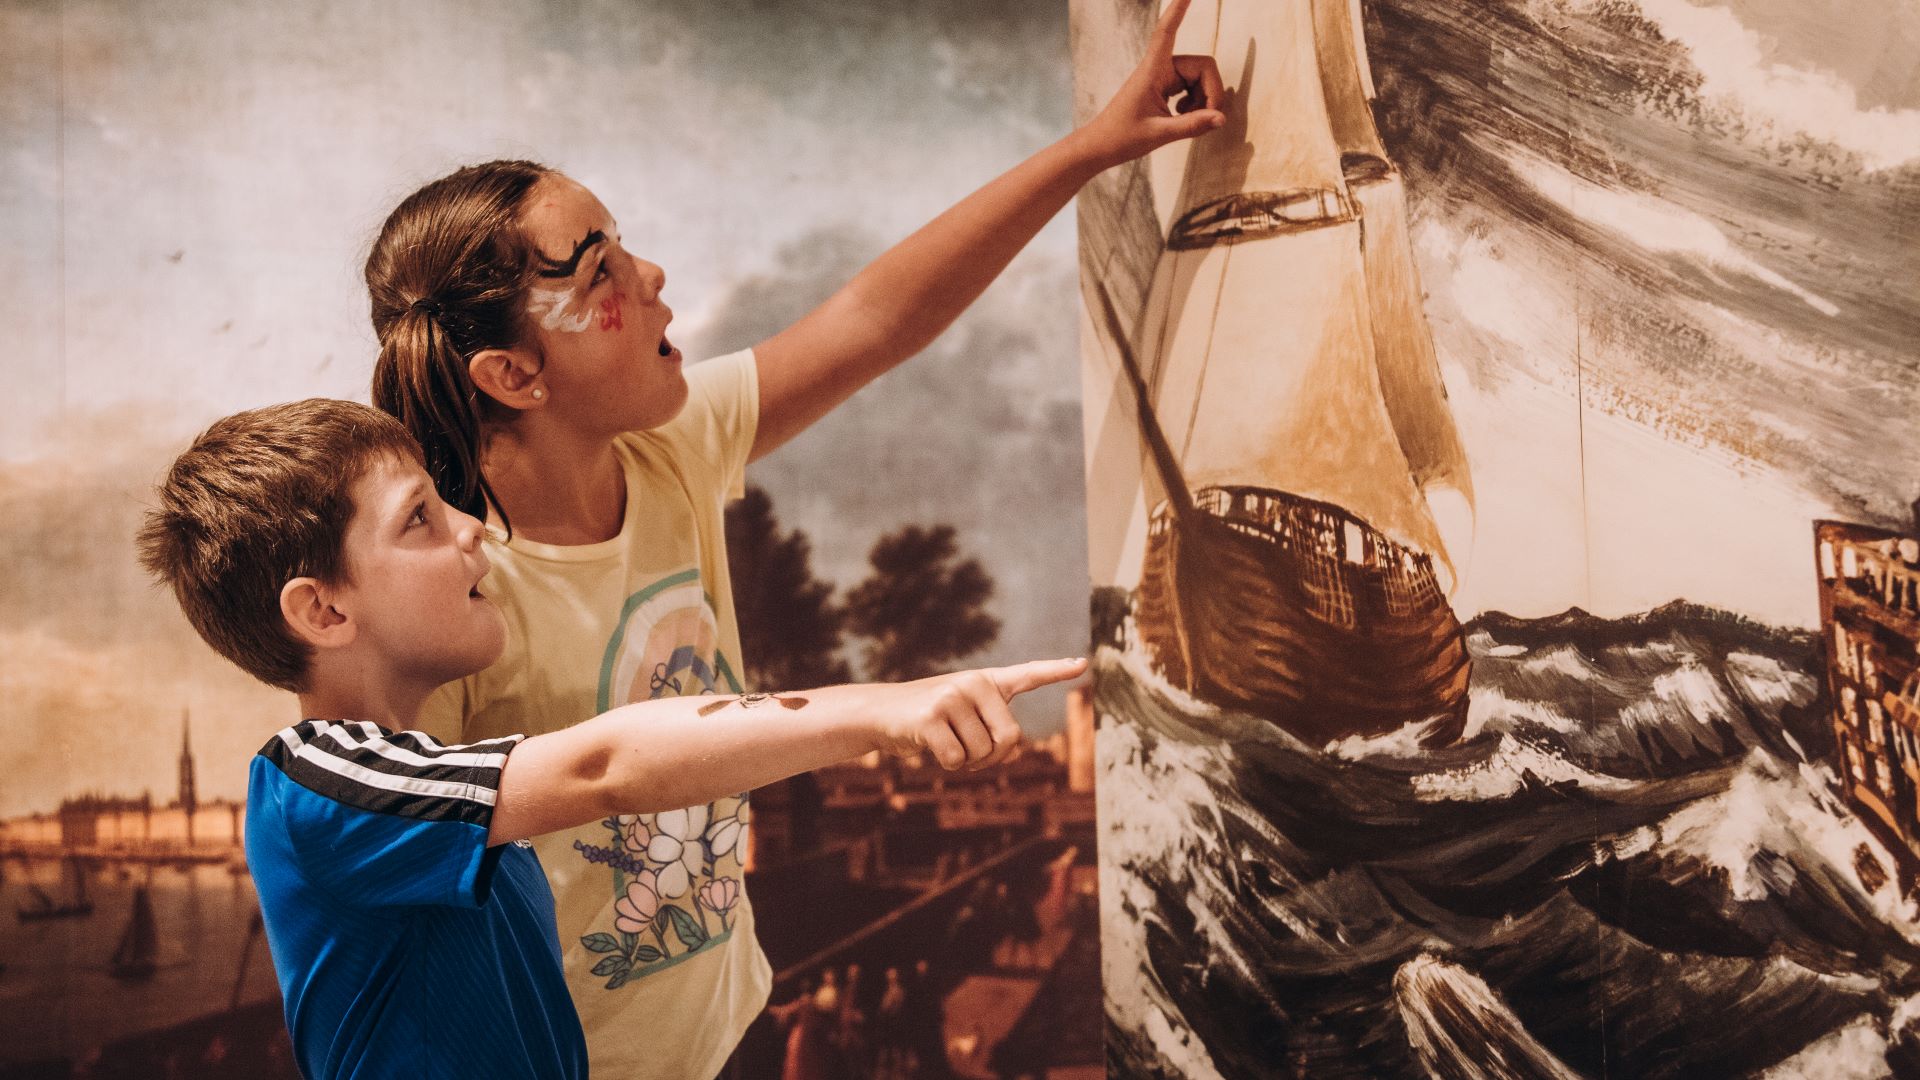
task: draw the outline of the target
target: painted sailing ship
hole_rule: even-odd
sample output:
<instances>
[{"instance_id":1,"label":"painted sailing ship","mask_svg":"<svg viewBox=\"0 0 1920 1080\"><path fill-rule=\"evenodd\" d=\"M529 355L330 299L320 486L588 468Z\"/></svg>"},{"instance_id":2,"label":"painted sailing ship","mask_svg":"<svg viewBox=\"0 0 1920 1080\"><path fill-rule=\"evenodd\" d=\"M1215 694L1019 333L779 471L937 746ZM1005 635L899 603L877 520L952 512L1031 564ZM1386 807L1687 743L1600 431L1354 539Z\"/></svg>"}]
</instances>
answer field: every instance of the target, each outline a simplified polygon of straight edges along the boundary
<instances>
[{"instance_id":1,"label":"painted sailing ship","mask_svg":"<svg viewBox=\"0 0 1920 1080\"><path fill-rule=\"evenodd\" d=\"M1143 436L1163 498L1151 508L1133 615L1140 641L1163 676L1200 699L1264 717L1313 745L1430 720L1423 742L1451 743L1465 727L1469 663L1461 626L1446 597L1456 576L1436 507L1470 522L1472 499L1466 460L1446 397L1412 259L1402 182L1375 129L1357 0L1202 0L1190 9L1182 36L1199 27L1233 92L1227 125L1193 142L1168 234L1131 334L1103 294L1109 332L1136 400Z\"/></svg>"}]
</instances>

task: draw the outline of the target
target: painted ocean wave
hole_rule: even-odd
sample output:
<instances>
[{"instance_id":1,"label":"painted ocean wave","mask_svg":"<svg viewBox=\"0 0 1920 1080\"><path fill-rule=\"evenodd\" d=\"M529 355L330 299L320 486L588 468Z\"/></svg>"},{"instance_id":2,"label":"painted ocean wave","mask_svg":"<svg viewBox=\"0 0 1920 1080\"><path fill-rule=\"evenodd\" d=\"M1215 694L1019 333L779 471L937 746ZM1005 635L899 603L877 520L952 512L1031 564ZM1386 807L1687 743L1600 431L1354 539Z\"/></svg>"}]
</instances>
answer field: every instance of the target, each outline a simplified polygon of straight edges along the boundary
<instances>
[{"instance_id":1,"label":"painted ocean wave","mask_svg":"<svg viewBox=\"0 0 1920 1080\"><path fill-rule=\"evenodd\" d=\"M1537 621L1485 615L1468 627L1475 658L1472 723L1459 745L1420 750L1417 725L1372 739L1312 748L1253 718L1200 707L1162 682L1138 654L1105 647L1096 653L1111 1054L1115 1076L1511 1077L1799 1075L1814 1064L1829 1077L1907 1075L1909 1000L1920 994L1920 939L1915 909L1886 877L1893 859L1835 795L1811 638L1684 604L1610 621L1575 612Z\"/></svg>"}]
</instances>

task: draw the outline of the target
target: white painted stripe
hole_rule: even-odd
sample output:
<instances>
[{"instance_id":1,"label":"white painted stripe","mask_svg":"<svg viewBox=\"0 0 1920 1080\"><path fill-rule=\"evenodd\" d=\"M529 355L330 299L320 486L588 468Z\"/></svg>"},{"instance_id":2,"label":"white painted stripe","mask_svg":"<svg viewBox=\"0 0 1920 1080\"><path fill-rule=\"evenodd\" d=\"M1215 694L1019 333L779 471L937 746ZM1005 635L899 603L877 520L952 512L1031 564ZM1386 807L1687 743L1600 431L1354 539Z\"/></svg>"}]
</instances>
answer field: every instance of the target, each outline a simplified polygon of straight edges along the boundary
<instances>
[{"instance_id":1,"label":"white painted stripe","mask_svg":"<svg viewBox=\"0 0 1920 1080\"><path fill-rule=\"evenodd\" d=\"M368 724L363 727L364 736L356 740L349 725L330 725L316 733L328 736L332 741L349 750L364 749L394 762L421 767L448 766L492 768L503 768L508 756L506 752L462 752L457 748L452 752L429 757L389 741L375 726Z\"/></svg>"},{"instance_id":2,"label":"white painted stripe","mask_svg":"<svg viewBox=\"0 0 1920 1080\"><path fill-rule=\"evenodd\" d=\"M305 744L299 735L296 726L289 726L275 735L290 751L297 753Z\"/></svg>"},{"instance_id":3,"label":"white painted stripe","mask_svg":"<svg viewBox=\"0 0 1920 1080\"><path fill-rule=\"evenodd\" d=\"M432 797L459 799L490 807L495 803L496 793L493 789L469 783L456 783L383 773L368 769L313 745L307 745L297 750L295 756L316 766L365 786L381 790Z\"/></svg>"}]
</instances>

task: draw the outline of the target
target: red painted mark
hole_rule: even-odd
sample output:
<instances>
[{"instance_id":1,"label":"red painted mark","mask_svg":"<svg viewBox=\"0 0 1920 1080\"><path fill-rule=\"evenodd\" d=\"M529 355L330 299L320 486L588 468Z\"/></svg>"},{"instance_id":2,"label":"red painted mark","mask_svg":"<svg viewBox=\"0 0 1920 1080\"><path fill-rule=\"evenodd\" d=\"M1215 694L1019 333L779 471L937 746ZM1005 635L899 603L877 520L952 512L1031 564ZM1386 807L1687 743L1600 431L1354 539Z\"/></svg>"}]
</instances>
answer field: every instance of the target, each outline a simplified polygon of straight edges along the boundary
<instances>
[{"instance_id":1,"label":"red painted mark","mask_svg":"<svg viewBox=\"0 0 1920 1080\"><path fill-rule=\"evenodd\" d=\"M623 329L623 321L621 307L624 298L623 294L617 293L601 301L598 307L599 311L598 326L601 331L618 330Z\"/></svg>"}]
</instances>

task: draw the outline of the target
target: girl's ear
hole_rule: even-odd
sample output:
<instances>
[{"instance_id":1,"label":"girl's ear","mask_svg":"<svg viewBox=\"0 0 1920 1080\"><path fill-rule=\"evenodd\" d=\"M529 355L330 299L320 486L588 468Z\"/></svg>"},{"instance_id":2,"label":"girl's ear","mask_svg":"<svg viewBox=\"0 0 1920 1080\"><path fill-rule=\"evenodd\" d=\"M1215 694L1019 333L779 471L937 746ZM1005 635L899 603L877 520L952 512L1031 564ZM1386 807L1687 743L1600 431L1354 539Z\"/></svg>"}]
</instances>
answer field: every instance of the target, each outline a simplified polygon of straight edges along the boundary
<instances>
[{"instance_id":1,"label":"girl's ear","mask_svg":"<svg viewBox=\"0 0 1920 1080\"><path fill-rule=\"evenodd\" d=\"M511 408L522 410L537 408L544 404L546 396L540 376L542 366L537 359L520 348L508 349L486 349L475 354L468 362L470 378L480 392Z\"/></svg>"},{"instance_id":2,"label":"girl's ear","mask_svg":"<svg viewBox=\"0 0 1920 1080\"><path fill-rule=\"evenodd\" d=\"M357 624L334 604L333 590L313 577L300 577L287 582L280 595L280 606L283 617L296 638L317 649L337 648L351 643L357 633Z\"/></svg>"}]
</instances>

